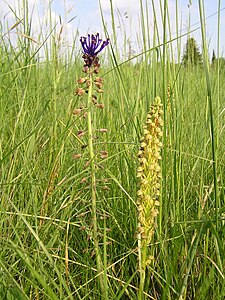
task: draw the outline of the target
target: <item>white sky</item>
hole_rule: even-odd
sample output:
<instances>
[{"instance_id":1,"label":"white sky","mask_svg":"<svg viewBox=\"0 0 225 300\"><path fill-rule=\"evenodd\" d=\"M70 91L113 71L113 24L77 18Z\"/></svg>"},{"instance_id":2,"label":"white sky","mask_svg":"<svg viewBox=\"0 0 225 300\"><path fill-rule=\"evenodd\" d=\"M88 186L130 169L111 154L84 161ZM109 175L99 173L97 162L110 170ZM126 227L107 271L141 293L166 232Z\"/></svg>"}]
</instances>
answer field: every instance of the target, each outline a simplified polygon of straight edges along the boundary
<instances>
[{"instance_id":1,"label":"white sky","mask_svg":"<svg viewBox=\"0 0 225 300\"><path fill-rule=\"evenodd\" d=\"M36 40L41 42L46 34L48 34L52 25L57 24L58 33L62 29L62 38L65 45L72 46L76 32L80 35L85 35L89 32L92 33L99 32L101 36L104 32L103 28L98 0L55 0L51 1L45 0L28 0L29 8L29 16L32 26L31 36ZM116 37L120 50L122 51L126 47L125 53L129 47L137 53L143 50L141 27L141 12L139 0L112 0L115 20ZM199 11L198 0L178 0L178 13L176 10L176 0L168 0L168 5L170 21L170 31L173 37L177 37L176 28L176 16L178 15L178 23L179 33L184 34L188 29L190 22L190 30L200 26ZM217 54L218 36L218 14L212 15L218 11L218 1L210 0L204 0L204 7L206 19L207 40L211 54L214 48ZM3 25L3 34L19 19L23 19L23 13L22 0L0 0L0 11L1 21ZM160 0L142 0L144 8L145 22L145 33L150 37L149 46L152 47L154 21L152 3L155 5L158 30L161 41L163 35L161 14L160 9ZM112 35L112 25L110 0L100 0L104 18L109 34ZM225 0L221 0L220 37L220 54L224 56L225 48L225 36L222 32L225 25ZM200 29L191 34L196 39L199 46L201 47L201 33ZM10 38L15 39L17 30L23 31L22 24L11 31ZM182 41L182 48L186 40L186 36ZM167 26L167 33L169 39L169 31ZM148 14L148 27L146 19ZM73 21L69 22L73 17ZM48 3L51 2L51 7Z\"/></svg>"}]
</instances>

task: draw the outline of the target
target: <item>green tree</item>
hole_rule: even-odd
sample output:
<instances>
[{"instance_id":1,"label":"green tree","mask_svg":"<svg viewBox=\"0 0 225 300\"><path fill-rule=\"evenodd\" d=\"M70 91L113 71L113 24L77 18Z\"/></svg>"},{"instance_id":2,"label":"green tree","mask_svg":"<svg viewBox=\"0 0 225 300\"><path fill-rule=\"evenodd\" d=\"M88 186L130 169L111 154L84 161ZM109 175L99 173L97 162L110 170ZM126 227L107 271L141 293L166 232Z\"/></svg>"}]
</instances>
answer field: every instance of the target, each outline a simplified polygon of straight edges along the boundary
<instances>
[{"instance_id":1,"label":"green tree","mask_svg":"<svg viewBox=\"0 0 225 300\"><path fill-rule=\"evenodd\" d=\"M213 65L214 65L216 58L215 51L213 50L212 58L211 63Z\"/></svg>"},{"instance_id":2,"label":"green tree","mask_svg":"<svg viewBox=\"0 0 225 300\"><path fill-rule=\"evenodd\" d=\"M184 52L182 60L182 63L185 65L195 65L202 64L202 55L200 51L194 38L188 38L187 41Z\"/></svg>"},{"instance_id":3,"label":"green tree","mask_svg":"<svg viewBox=\"0 0 225 300\"><path fill-rule=\"evenodd\" d=\"M212 63L213 68L215 68L219 67L219 69L224 71L225 69L225 58L223 57L218 57L220 58L215 58L214 62L213 60Z\"/></svg>"}]
</instances>

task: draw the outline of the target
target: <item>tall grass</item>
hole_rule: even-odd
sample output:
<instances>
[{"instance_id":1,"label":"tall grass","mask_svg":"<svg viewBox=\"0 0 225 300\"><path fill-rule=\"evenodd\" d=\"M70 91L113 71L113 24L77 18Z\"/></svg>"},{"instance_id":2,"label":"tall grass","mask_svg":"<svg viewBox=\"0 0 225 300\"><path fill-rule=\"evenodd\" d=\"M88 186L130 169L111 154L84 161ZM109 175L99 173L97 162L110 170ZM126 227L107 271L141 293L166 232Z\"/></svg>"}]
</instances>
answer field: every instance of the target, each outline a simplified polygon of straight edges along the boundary
<instances>
[{"instance_id":1,"label":"tall grass","mask_svg":"<svg viewBox=\"0 0 225 300\"><path fill-rule=\"evenodd\" d=\"M97 176L99 183L97 207L99 244L108 288L105 299L137 299L139 280L137 241L135 237L137 226L136 200L137 184L136 176L138 147L146 114L156 95L160 96L164 104L164 130L162 158L163 181L158 222L151 249L155 261L147 268L143 299L225 299L224 275L225 270L224 233L224 185L225 163L224 142L225 86L223 69L210 65L204 26L204 2L199 0L199 7L205 67L186 68L177 63L172 42L173 37L170 27L170 15L167 1L161 1L160 16L155 9L155 1L140 1L140 28L142 32L140 51L133 60L121 62L116 29L116 11L111 1L112 22L111 48L101 72L104 76L104 112L96 112L93 122L95 128L107 128L108 132L103 142L96 140L94 147L107 149L109 156L99 166ZM30 37L30 22L27 5L24 1L22 23L16 24L23 34L19 36L17 48L8 36L2 34L0 48L0 176L0 223L1 229L0 250L0 299L104 299L100 289L95 260L94 244L91 239L90 190L81 183L87 172L83 167L85 160L74 160L73 155L81 151L82 142L77 136L80 119L72 114L77 105L75 94L76 81L82 69L81 54L74 46L65 56L60 55L60 40L54 23L44 43L36 44ZM178 58L182 54L180 28L178 23L175 41L178 48ZM151 9L154 15L152 34L147 28L151 28L149 17ZM106 34L111 31L104 22ZM43 48L47 59L41 59ZM185 34L192 34L190 27ZM178 9L175 18L179 22ZM163 28L163 40L159 28ZM220 14L218 14L218 29L220 22Z\"/></svg>"}]
</instances>

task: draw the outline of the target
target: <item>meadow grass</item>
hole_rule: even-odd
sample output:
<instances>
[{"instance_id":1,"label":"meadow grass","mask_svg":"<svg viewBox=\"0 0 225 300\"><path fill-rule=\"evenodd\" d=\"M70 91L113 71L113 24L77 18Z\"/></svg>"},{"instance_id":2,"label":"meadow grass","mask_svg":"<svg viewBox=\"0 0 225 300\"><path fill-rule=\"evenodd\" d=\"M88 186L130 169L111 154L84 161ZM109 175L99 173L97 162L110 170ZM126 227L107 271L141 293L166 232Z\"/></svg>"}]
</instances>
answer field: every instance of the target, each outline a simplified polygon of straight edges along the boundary
<instances>
[{"instance_id":1,"label":"meadow grass","mask_svg":"<svg viewBox=\"0 0 225 300\"><path fill-rule=\"evenodd\" d=\"M217 66L212 67L207 61L208 53L204 30L204 8L199 0L201 14L204 57L204 66L186 68L175 62L171 41L168 10L162 8L161 14L164 31L163 40L159 40L158 25L154 22L154 38L151 42L145 27L149 16L145 14L155 3L142 2L140 17L144 52L136 59L122 63L118 47L112 47L101 70L104 80L104 93L102 97L105 107L103 111L96 111L93 117L93 129L108 128L104 138L95 141L95 150L108 150L108 158L101 161L96 175L98 179L97 208L100 254L102 259L104 278L107 282L107 291L103 297L99 284L92 236L90 190L80 182L87 176L84 159L74 160L73 155L81 152L82 141L76 137L83 118L73 115L73 110L79 105L75 91L82 68L81 53L72 48L63 57L59 55L59 40L53 30L44 47L47 60L38 60L39 50L33 49L33 41L29 39L29 20L25 17L24 36L20 36L17 49L3 35L0 48L0 117L1 121L0 138L0 223L1 229L0 250L0 299L137 299L139 284L138 258L136 233L137 227L136 195L137 191L137 155L143 125L148 111L155 97L160 96L163 102L164 117L162 161L162 183L159 214L155 234L149 249L154 259L147 269L143 299L225 299L224 273L225 266L224 237L225 233L224 188L225 161L224 142L225 138L224 123L225 91L224 70ZM114 22L110 45L116 45L116 30ZM179 48L179 27L176 42Z\"/></svg>"}]
</instances>

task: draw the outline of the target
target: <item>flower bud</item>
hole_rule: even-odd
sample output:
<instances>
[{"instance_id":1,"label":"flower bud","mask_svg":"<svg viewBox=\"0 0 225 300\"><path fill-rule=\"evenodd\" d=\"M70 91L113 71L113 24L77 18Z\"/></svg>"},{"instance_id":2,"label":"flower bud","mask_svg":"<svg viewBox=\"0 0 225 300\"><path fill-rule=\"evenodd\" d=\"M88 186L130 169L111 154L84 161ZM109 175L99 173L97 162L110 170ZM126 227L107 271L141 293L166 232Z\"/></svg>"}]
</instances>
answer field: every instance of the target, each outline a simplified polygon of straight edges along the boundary
<instances>
[{"instance_id":1,"label":"flower bud","mask_svg":"<svg viewBox=\"0 0 225 300\"><path fill-rule=\"evenodd\" d=\"M79 109L74 109L73 114L75 115L79 115L82 111L82 109L78 108Z\"/></svg>"},{"instance_id":2,"label":"flower bud","mask_svg":"<svg viewBox=\"0 0 225 300\"><path fill-rule=\"evenodd\" d=\"M99 77L95 77L95 82L103 83L103 78Z\"/></svg>"},{"instance_id":3,"label":"flower bud","mask_svg":"<svg viewBox=\"0 0 225 300\"><path fill-rule=\"evenodd\" d=\"M99 82L95 82L96 88L97 86L100 90L102 88L103 84Z\"/></svg>"},{"instance_id":4,"label":"flower bud","mask_svg":"<svg viewBox=\"0 0 225 300\"><path fill-rule=\"evenodd\" d=\"M92 95L92 102L95 104L97 104L97 97L94 95Z\"/></svg>"},{"instance_id":5,"label":"flower bud","mask_svg":"<svg viewBox=\"0 0 225 300\"><path fill-rule=\"evenodd\" d=\"M73 157L73 159L80 159L82 156L82 154L74 154Z\"/></svg>"},{"instance_id":6,"label":"flower bud","mask_svg":"<svg viewBox=\"0 0 225 300\"><path fill-rule=\"evenodd\" d=\"M86 111L83 115L83 118L86 118L88 114Z\"/></svg>"},{"instance_id":7,"label":"flower bud","mask_svg":"<svg viewBox=\"0 0 225 300\"><path fill-rule=\"evenodd\" d=\"M79 96L83 96L85 92L86 91L82 88L77 88L75 94Z\"/></svg>"},{"instance_id":8,"label":"flower bud","mask_svg":"<svg viewBox=\"0 0 225 300\"><path fill-rule=\"evenodd\" d=\"M103 159L108 157L108 151L100 151L100 157Z\"/></svg>"},{"instance_id":9,"label":"flower bud","mask_svg":"<svg viewBox=\"0 0 225 300\"><path fill-rule=\"evenodd\" d=\"M78 79L77 82L79 84L83 84L86 80L87 79L83 77L82 79L82 77Z\"/></svg>"},{"instance_id":10,"label":"flower bud","mask_svg":"<svg viewBox=\"0 0 225 300\"><path fill-rule=\"evenodd\" d=\"M102 189L105 190L109 190L111 189L107 186L103 186Z\"/></svg>"},{"instance_id":11,"label":"flower bud","mask_svg":"<svg viewBox=\"0 0 225 300\"><path fill-rule=\"evenodd\" d=\"M97 108L103 109L104 108L104 104L98 103L96 105Z\"/></svg>"},{"instance_id":12,"label":"flower bud","mask_svg":"<svg viewBox=\"0 0 225 300\"><path fill-rule=\"evenodd\" d=\"M87 177L85 177L81 179L80 183L86 183L87 181Z\"/></svg>"},{"instance_id":13,"label":"flower bud","mask_svg":"<svg viewBox=\"0 0 225 300\"><path fill-rule=\"evenodd\" d=\"M84 130L80 130L77 132L77 136L80 137L84 136L85 134Z\"/></svg>"},{"instance_id":14,"label":"flower bud","mask_svg":"<svg viewBox=\"0 0 225 300\"><path fill-rule=\"evenodd\" d=\"M104 128L99 129L99 131L103 133L109 132L108 131L108 130Z\"/></svg>"}]
</instances>

